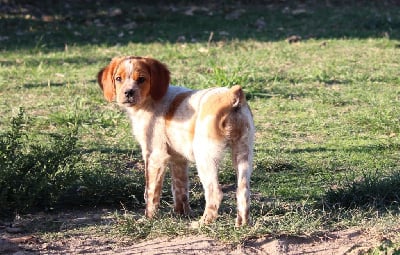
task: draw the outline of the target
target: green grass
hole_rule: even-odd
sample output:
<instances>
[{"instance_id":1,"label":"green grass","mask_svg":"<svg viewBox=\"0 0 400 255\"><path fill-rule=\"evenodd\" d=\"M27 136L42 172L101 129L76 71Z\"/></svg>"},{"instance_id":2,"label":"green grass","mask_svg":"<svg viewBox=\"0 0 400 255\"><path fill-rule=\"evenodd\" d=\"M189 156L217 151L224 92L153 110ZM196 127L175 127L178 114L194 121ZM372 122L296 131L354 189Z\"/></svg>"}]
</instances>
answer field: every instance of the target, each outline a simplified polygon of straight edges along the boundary
<instances>
[{"instance_id":1,"label":"green grass","mask_svg":"<svg viewBox=\"0 0 400 255\"><path fill-rule=\"evenodd\" d=\"M116 226L122 232L140 239L163 234L167 235L204 233L225 240L237 242L263 235L317 235L326 231L354 226L365 227L394 228L384 219L398 220L400 196L400 122L400 40L400 7L387 1L383 4L366 1L333 2L330 6L320 3L279 2L266 5L207 4L190 16L184 14L192 5L133 5L123 1L117 5L95 4L84 7L75 0L42 7L24 4L7 4L8 8L1 9L0 25L3 29L0 40L0 133L6 138L21 107L26 110L20 128L23 135L18 146L10 140L2 140L5 147L21 146L21 154L26 162L35 163L40 156L47 157L75 130L73 148L65 148L76 162L49 163L56 173L62 169L73 176L72 180L58 180L56 189L48 189L47 182L38 184L53 199L44 201L42 197L30 197L19 206L11 203L1 206L4 217L37 209L56 207L115 205L124 204L131 213L119 216ZM171 197L168 177L164 187L161 213L157 219L150 221L143 219L143 179L140 149L132 137L128 121L116 106L105 101L96 82L96 73L116 55L138 55L155 57L168 65L172 74L172 83L196 89L214 86L243 85L252 108L257 129L252 187L252 204L253 226L240 229L232 228L235 210L234 193L228 192L223 202L220 219L212 225L199 229L191 229L188 225L200 217L204 204L201 187L194 166L191 172L192 179L191 202L194 214L191 218L180 218L171 214ZM235 176L227 159L221 172L221 181L225 187L234 182ZM24 164L10 164L0 171L29 171ZM289 44L285 39L292 35L302 36L301 42ZM1 193L14 188L10 182L2 182ZM243 9L239 18L227 19L236 9ZM31 204L34 199L45 203Z\"/></svg>"}]
</instances>

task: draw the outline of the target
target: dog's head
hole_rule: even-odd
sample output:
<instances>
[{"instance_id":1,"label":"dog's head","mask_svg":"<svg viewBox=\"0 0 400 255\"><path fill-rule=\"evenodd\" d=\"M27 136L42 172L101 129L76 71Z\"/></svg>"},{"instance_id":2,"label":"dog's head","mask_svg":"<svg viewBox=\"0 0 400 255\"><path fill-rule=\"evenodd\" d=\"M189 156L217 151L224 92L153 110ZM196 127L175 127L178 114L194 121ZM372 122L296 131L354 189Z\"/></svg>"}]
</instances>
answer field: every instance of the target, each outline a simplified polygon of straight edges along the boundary
<instances>
[{"instance_id":1,"label":"dog's head","mask_svg":"<svg viewBox=\"0 0 400 255\"><path fill-rule=\"evenodd\" d=\"M137 57L115 57L109 64L98 73L98 82L104 94L104 97L110 102L115 98L117 103L123 106L139 106L145 101L150 98L156 101L160 100L166 94L170 80L170 74L168 68L163 64L157 60L151 58Z\"/></svg>"}]
</instances>

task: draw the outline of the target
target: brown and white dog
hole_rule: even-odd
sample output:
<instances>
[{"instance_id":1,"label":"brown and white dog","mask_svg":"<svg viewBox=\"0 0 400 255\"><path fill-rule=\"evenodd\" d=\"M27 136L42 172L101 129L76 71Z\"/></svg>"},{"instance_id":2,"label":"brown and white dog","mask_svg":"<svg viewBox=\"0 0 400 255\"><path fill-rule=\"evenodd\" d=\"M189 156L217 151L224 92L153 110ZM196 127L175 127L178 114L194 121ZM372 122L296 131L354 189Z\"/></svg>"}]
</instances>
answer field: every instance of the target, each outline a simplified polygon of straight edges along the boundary
<instances>
[{"instance_id":1,"label":"brown and white dog","mask_svg":"<svg viewBox=\"0 0 400 255\"><path fill-rule=\"evenodd\" d=\"M218 166L226 148L231 148L233 165L236 169L237 175L237 212L236 225L241 226L249 223L250 178L252 170L253 144L255 130L251 111L246 101L245 96L240 86L235 86L231 88L213 88L201 90L191 90L186 88L169 85L170 79L170 73L166 66L157 60L150 58L128 56L115 58L104 68L98 74L98 82L103 91L105 98L110 102L114 100L127 112L131 122L134 135L140 144L145 165L145 186L146 216L150 218L154 216L160 201L160 197L166 166L169 165L172 177L172 190L174 201L174 212L182 214L188 214L190 210L189 203L189 189L188 166L189 162L195 162L205 193L206 207L200 223L209 223L216 219L223 195L218 180Z\"/></svg>"}]
</instances>

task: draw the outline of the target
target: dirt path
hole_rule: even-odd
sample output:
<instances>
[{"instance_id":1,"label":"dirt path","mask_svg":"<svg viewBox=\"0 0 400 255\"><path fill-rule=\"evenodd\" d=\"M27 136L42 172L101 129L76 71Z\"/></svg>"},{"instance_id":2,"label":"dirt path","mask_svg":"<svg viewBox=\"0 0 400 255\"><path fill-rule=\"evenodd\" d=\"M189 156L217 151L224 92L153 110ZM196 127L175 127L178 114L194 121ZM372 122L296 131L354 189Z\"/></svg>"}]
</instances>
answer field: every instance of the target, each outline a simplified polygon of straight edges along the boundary
<instances>
[{"instance_id":1,"label":"dirt path","mask_svg":"<svg viewBox=\"0 0 400 255\"><path fill-rule=\"evenodd\" d=\"M276 239L262 238L248 242L243 245L236 247L232 247L207 237L201 236L195 236L171 238L159 238L142 242L128 244L128 243L99 236L85 235L79 235L67 237L48 243L32 235L25 236L21 235L3 234L0 240L0 254L11 254L15 255L32 254L219 254L287 254L359 254L377 245L384 240L384 236L375 236L355 230L345 230L347 231L336 232L320 240L316 239L293 237Z\"/></svg>"},{"instance_id":2,"label":"dirt path","mask_svg":"<svg viewBox=\"0 0 400 255\"><path fill-rule=\"evenodd\" d=\"M371 231L361 231L357 229L351 229L330 233L321 238L299 237L283 237L276 239L265 237L248 241L238 246L232 246L204 236L190 236L169 238L163 237L139 242L135 242L126 238L121 238L111 235L103 234L98 231L80 231L79 226L91 224L105 220L96 213L92 213L88 218L87 213L74 213L55 216L55 220L62 223L62 228L76 229L71 232L65 232L57 236L43 238L40 234L26 234L33 231L26 231L26 228L33 226L23 221L18 226L25 224L25 228L10 227L5 223L0 224L0 254L24 255L39 254L144 254L229 254L233 255L244 254L252 255L259 254L287 254L291 255L298 254L360 254L380 245L394 236L400 237L400 228L389 237L385 236L378 232ZM46 220L48 222L50 215L34 216L36 225Z\"/></svg>"},{"instance_id":3,"label":"dirt path","mask_svg":"<svg viewBox=\"0 0 400 255\"><path fill-rule=\"evenodd\" d=\"M230 247L206 237L191 237L167 239L163 238L148 241L128 247L120 254L222 254L272 254L328 254L358 254L362 251L366 251L371 247L378 244L380 240L376 237L372 237L355 230L345 231L334 233L328 238L324 240L319 240L303 238L283 238L277 239L261 238L247 243L242 246L234 247Z\"/></svg>"}]
</instances>

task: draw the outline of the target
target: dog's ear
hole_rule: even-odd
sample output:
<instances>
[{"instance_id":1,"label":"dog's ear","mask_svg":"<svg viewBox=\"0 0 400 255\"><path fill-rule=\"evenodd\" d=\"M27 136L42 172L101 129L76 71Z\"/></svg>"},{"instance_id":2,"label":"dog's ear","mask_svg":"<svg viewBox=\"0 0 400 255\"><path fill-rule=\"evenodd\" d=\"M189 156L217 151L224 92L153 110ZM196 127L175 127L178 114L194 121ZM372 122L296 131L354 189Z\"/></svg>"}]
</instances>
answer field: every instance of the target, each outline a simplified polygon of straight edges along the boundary
<instances>
[{"instance_id":1,"label":"dog's ear","mask_svg":"<svg viewBox=\"0 0 400 255\"><path fill-rule=\"evenodd\" d=\"M100 70L97 76L97 79L100 87L103 91L104 97L110 102L113 100L116 94L114 83L114 79L113 77L115 70L123 58L122 58L117 57L112 59L109 65Z\"/></svg>"},{"instance_id":2,"label":"dog's ear","mask_svg":"<svg viewBox=\"0 0 400 255\"><path fill-rule=\"evenodd\" d=\"M150 58L144 58L145 62L149 65L150 69L150 77L151 75L150 82L151 82L150 89L150 93L151 97L155 100L159 100L166 94L170 81L170 73L166 65L162 63L157 60Z\"/></svg>"}]
</instances>

